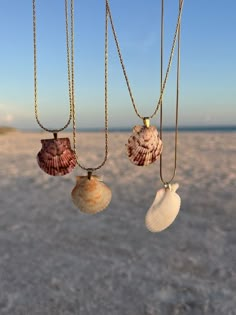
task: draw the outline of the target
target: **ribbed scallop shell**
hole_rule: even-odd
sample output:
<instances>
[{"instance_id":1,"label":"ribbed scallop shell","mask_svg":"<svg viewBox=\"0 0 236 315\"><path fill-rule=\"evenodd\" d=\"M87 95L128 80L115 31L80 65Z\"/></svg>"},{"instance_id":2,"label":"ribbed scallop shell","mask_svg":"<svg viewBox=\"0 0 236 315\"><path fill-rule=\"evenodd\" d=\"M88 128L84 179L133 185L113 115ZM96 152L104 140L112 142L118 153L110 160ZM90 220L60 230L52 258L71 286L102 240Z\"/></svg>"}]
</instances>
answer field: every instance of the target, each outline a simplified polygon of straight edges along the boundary
<instances>
[{"instance_id":1,"label":"ribbed scallop shell","mask_svg":"<svg viewBox=\"0 0 236 315\"><path fill-rule=\"evenodd\" d=\"M173 223L179 212L181 201L180 197L176 192L179 186L177 183L172 185L171 184L171 188L166 188L160 189L157 193L154 201L147 213L145 219L145 223L148 230L152 232L159 232L169 227Z\"/></svg>"},{"instance_id":2,"label":"ribbed scallop shell","mask_svg":"<svg viewBox=\"0 0 236 315\"><path fill-rule=\"evenodd\" d=\"M42 145L42 149L40 151L37 156L37 161L40 168L45 172L50 175L55 176L60 176L65 175L69 173L73 170L76 165L76 158L74 152L71 148L70 142L69 138L59 138L55 139L42 139L41 141Z\"/></svg>"},{"instance_id":3,"label":"ribbed scallop shell","mask_svg":"<svg viewBox=\"0 0 236 315\"><path fill-rule=\"evenodd\" d=\"M103 210L108 206L111 200L112 194L110 189L101 181L95 176L91 176L90 180L87 176L78 176L76 185L72 191L71 194L73 202L82 212L90 214L94 214Z\"/></svg>"},{"instance_id":4,"label":"ribbed scallop shell","mask_svg":"<svg viewBox=\"0 0 236 315\"><path fill-rule=\"evenodd\" d=\"M153 126L148 127L144 126L135 126L133 129L133 133L128 140L128 144L126 144L127 152L130 161L136 165L141 166L145 166L150 164L156 161L162 151L163 145L158 133L157 129Z\"/></svg>"}]
</instances>

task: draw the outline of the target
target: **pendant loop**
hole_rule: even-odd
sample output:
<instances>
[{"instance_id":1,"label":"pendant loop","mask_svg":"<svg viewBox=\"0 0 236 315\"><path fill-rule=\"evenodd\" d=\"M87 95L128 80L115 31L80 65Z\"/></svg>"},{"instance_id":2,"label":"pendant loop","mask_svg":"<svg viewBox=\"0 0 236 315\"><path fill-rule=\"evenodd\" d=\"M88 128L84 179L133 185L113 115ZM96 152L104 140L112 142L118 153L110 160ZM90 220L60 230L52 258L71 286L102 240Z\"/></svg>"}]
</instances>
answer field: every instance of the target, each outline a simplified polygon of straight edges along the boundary
<instances>
[{"instance_id":1,"label":"pendant loop","mask_svg":"<svg viewBox=\"0 0 236 315\"><path fill-rule=\"evenodd\" d=\"M92 175L93 169L88 169L88 176L87 174L89 181L91 179Z\"/></svg>"},{"instance_id":2,"label":"pendant loop","mask_svg":"<svg viewBox=\"0 0 236 315\"><path fill-rule=\"evenodd\" d=\"M167 191L168 188L171 192L171 184L167 182L164 183L164 187Z\"/></svg>"},{"instance_id":3,"label":"pendant loop","mask_svg":"<svg viewBox=\"0 0 236 315\"><path fill-rule=\"evenodd\" d=\"M145 127L149 128L150 126L150 121L149 117L145 117L143 118L143 122L145 126Z\"/></svg>"}]
</instances>

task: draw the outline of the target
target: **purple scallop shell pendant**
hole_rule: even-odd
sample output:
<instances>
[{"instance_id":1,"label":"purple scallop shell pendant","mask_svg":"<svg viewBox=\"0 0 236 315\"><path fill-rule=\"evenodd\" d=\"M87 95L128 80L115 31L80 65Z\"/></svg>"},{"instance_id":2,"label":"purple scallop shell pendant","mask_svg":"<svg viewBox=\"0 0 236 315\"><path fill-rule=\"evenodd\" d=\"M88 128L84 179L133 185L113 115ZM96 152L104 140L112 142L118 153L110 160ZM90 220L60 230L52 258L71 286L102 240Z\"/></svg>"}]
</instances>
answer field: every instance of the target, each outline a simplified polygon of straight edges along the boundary
<instances>
[{"instance_id":1,"label":"purple scallop shell pendant","mask_svg":"<svg viewBox=\"0 0 236 315\"><path fill-rule=\"evenodd\" d=\"M134 126L133 133L128 140L128 143L126 144L127 154L130 161L134 164L140 166L145 166L150 164L156 161L162 152L163 146L162 141L159 136L157 129L153 126L149 126L146 122L144 126Z\"/></svg>"},{"instance_id":2,"label":"purple scallop shell pendant","mask_svg":"<svg viewBox=\"0 0 236 315\"><path fill-rule=\"evenodd\" d=\"M67 174L71 172L75 167L77 163L75 154L71 147L69 138L57 138L57 134L54 134L54 139L42 139L41 141L42 145L42 149L40 151L37 156L37 161L40 168L46 173L53 176L62 176Z\"/></svg>"}]
</instances>

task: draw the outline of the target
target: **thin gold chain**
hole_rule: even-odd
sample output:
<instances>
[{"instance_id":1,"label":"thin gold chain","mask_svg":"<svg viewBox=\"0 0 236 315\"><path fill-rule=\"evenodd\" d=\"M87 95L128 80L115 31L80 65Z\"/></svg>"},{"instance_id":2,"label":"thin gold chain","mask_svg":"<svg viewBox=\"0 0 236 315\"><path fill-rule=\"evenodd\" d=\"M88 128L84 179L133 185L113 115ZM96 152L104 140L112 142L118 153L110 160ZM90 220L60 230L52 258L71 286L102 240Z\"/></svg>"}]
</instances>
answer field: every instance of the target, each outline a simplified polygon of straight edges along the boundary
<instances>
[{"instance_id":1,"label":"thin gold chain","mask_svg":"<svg viewBox=\"0 0 236 315\"><path fill-rule=\"evenodd\" d=\"M109 16L110 21L115 42L119 58L127 86L132 104L137 115L139 117L142 119L146 118L147 116L142 116L139 112L133 95L129 81L126 69L124 63L119 43L112 16L111 11L109 4L109 0L106 0ZM167 68L164 80L161 87L160 96L155 109L152 115L148 116L150 118L153 118L157 113L161 103L163 96L168 77L172 62L175 48L176 42L177 37L181 19L183 4L184 1L182 0L179 10L178 17L176 25L175 33L174 34L172 46L169 59Z\"/></svg>"},{"instance_id":2,"label":"thin gold chain","mask_svg":"<svg viewBox=\"0 0 236 315\"><path fill-rule=\"evenodd\" d=\"M78 157L76 147L76 115L75 111L74 90L74 81L73 81L72 86L73 106L72 104L73 111L72 109L72 114L73 136L73 147L76 157L78 166L82 169L88 171L92 172L97 170L103 167L105 164L107 160L108 156L108 7L106 2L105 17L105 33L104 62L105 69L104 74L104 95L105 99L104 104L104 108L105 114L104 112L105 120L105 154L104 159L101 164L96 167L90 168L88 168L80 164L79 160L78 162ZM74 79L74 72L72 75L72 79Z\"/></svg>"},{"instance_id":3,"label":"thin gold chain","mask_svg":"<svg viewBox=\"0 0 236 315\"><path fill-rule=\"evenodd\" d=\"M66 38L67 58L68 79L69 100L70 102L70 117L72 118L73 113L74 101L74 0L70 0L70 22L71 20L70 29L70 35L69 32L69 26L68 5L68 0L65 0L65 11L66 31Z\"/></svg>"},{"instance_id":4,"label":"thin gold chain","mask_svg":"<svg viewBox=\"0 0 236 315\"><path fill-rule=\"evenodd\" d=\"M68 71L69 93L69 104L70 102L69 111L69 117L67 122L62 128L56 129L51 129L47 128L40 122L38 110L38 92L37 71L37 34L36 25L37 27L36 20L36 0L32 0L33 14L33 39L34 61L34 105L35 117L38 124L42 129L49 132L56 133L62 131L68 127L71 121L73 108L72 110L72 91L71 80L71 76L70 63L71 65L70 57L68 49L69 45L68 28L68 14L67 10L68 0L65 0L66 20L66 32L67 36L66 40L67 50L67 63ZM72 4L73 0L71 0Z\"/></svg>"},{"instance_id":5,"label":"thin gold chain","mask_svg":"<svg viewBox=\"0 0 236 315\"><path fill-rule=\"evenodd\" d=\"M174 161L174 166L173 173L171 177L168 181L165 180L163 174L163 154L161 154L160 159L160 178L163 184L168 186L173 180L176 174L177 164L177 157L178 135L178 124L179 102L179 90L180 68L180 47L181 25L181 20L180 20L177 43L177 59L176 82L176 98L175 121L175 138ZM159 88L162 88L163 76L163 61L164 39L164 0L162 0L161 19L161 43L160 47L161 51L161 61L160 59L161 67L160 75L161 87ZM160 137L162 140L163 130L163 103L161 99L160 106ZM183 0L179 0L179 9L180 11L183 3Z\"/></svg>"}]
</instances>

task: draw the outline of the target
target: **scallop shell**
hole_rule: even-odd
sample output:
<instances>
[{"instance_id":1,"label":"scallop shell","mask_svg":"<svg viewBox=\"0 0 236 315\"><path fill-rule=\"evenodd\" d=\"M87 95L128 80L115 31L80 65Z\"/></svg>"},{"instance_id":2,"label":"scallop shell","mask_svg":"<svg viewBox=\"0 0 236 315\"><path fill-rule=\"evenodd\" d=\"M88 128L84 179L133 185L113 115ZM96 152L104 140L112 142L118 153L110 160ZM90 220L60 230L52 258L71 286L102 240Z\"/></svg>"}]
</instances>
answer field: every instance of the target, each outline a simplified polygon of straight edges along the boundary
<instances>
[{"instance_id":1,"label":"scallop shell","mask_svg":"<svg viewBox=\"0 0 236 315\"><path fill-rule=\"evenodd\" d=\"M145 219L145 223L148 230L152 232L159 232L165 229L171 225L174 221L178 214L180 208L181 200L179 196L176 192L179 186L177 183L170 186L170 188L166 188L160 189L157 193L154 201L147 213Z\"/></svg>"},{"instance_id":2,"label":"scallop shell","mask_svg":"<svg viewBox=\"0 0 236 315\"><path fill-rule=\"evenodd\" d=\"M128 144L126 144L127 154L131 162L139 166L145 166L150 164L156 161L159 155L161 154L163 146L162 141L159 136L157 129L153 126L148 127L144 126L135 126L133 129L133 133L128 140Z\"/></svg>"},{"instance_id":3,"label":"scallop shell","mask_svg":"<svg viewBox=\"0 0 236 315\"><path fill-rule=\"evenodd\" d=\"M55 138L53 139L42 139L41 141L42 145L42 149L40 151L37 156L37 161L40 168L49 175L56 176L64 175L69 173L73 170L76 165L76 159L75 154L71 147L69 138Z\"/></svg>"},{"instance_id":4,"label":"scallop shell","mask_svg":"<svg viewBox=\"0 0 236 315\"><path fill-rule=\"evenodd\" d=\"M108 206L111 200L112 195L111 190L96 176L92 176L89 180L88 176L78 176L76 185L72 191L71 194L73 202L82 212L90 214L94 214L103 210Z\"/></svg>"}]
</instances>

